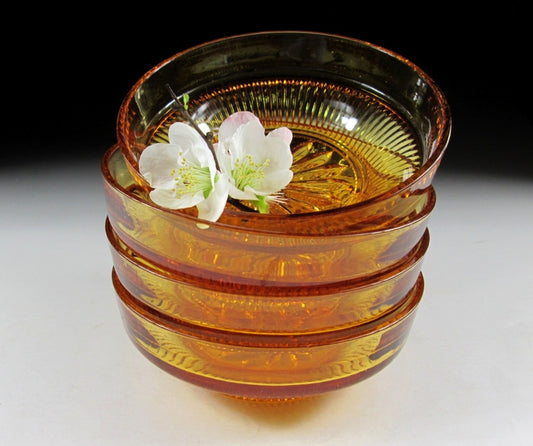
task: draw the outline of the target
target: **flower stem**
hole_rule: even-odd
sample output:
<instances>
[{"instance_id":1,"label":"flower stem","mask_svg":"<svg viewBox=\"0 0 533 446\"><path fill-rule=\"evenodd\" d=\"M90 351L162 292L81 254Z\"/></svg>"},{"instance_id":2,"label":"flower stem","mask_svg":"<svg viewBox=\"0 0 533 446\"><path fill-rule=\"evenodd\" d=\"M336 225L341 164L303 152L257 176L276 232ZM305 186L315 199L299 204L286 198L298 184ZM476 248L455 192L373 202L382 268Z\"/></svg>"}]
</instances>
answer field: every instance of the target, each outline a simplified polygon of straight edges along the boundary
<instances>
[{"instance_id":1,"label":"flower stem","mask_svg":"<svg viewBox=\"0 0 533 446\"><path fill-rule=\"evenodd\" d=\"M177 96L172 89L169 84L165 84L174 102L175 107L186 119L191 125L200 135L204 139L213 155L213 156L217 170L220 171L220 167L217 159L213 143L213 135L211 131L206 134L200 129L183 104ZM241 210L254 212L252 209L242 204L241 202L230 197L228 197L228 201L236 207Z\"/></svg>"},{"instance_id":2,"label":"flower stem","mask_svg":"<svg viewBox=\"0 0 533 446\"><path fill-rule=\"evenodd\" d=\"M174 102L175 108L180 112L199 134L204 140L207 144L211 152L212 152L216 167L220 172L220 169L216 155L213 143L213 135L211 131L206 134L201 130L186 109L183 104L176 95L168 83L166 86L170 93Z\"/></svg>"}]
</instances>

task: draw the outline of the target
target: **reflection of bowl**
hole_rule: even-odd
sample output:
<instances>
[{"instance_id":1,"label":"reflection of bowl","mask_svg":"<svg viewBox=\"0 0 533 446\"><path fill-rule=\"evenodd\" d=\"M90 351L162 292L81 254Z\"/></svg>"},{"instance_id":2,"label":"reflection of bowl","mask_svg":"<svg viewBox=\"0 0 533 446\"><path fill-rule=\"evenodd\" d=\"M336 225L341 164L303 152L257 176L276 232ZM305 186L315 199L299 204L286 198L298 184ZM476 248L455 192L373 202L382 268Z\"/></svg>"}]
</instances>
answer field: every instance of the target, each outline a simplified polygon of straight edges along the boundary
<instances>
[{"instance_id":1,"label":"reflection of bowl","mask_svg":"<svg viewBox=\"0 0 533 446\"><path fill-rule=\"evenodd\" d=\"M115 147L109 150L103 160L102 166L109 222L122 242L147 261L172 273L242 286L288 286L321 285L362 278L396 267L406 255L414 249L426 231L428 218L435 204L435 195L431 186L423 192L397 199L397 206L391 207L386 218L389 224L384 227L377 226L381 218L369 218L366 222L354 220L355 229L335 231L335 227L328 227L330 212L311 214L317 225L330 228L322 233L293 233L287 225L287 231L272 232L263 228L233 226L220 223L211 223L208 229L199 229L196 217L158 207L143 196L126 167L121 152ZM293 226L295 231L302 227L298 222L303 216L279 216L261 215L267 219L273 217L281 221L291 221L291 217L297 217ZM347 210L341 209L333 212L346 212L346 218L357 218Z\"/></svg>"},{"instance_id":2,"label":"reflection of bowl","mask_svg":"<svg viewBox=\"0 0 533 446\"><path fill-rule=\"evenodd\" d=\"M128 334L135 345L145 356L162 369L186 381L226 394L245 398L264 399L287 399L309 396L351 385L376 373L389 363L398 353L405 342L423 291L423 280L421 274L416 284L402 304L383 316L368 323L345 329L298 335L280 333L274 334L240 333L190 324L163 314L132 297L113 273L113 283L119 297L120 308Z\"/></svg>"},{"instance_id":3,"label":"reflection of bowl","mask_svg":"<svg viewBox=\"0 0 533 446\"><path fill-rule=\"evenodd\" d=\"M195 277L190 275L174 274L151 263L133 251L119 239L107 221L106 230L112 253L115 273L123 286L132 296L161 314L171 316L196 325L234 331L294 334L331 330L364 324L372 320L380 318L402 304L419 277L423 258L429 243L429 232L425 235L415 248L402 261L398 266L371 277L323 285L274 287L264 286L251 286L243 287L230 282L224 282Z\"/></svg>"},{"instance_id":4,"label":"reflection of bowl","mask_svg":"<svg viewBox=\"0 0 533 446\"><path fill-rule=\"evenodd\" d=\"M288 126L293 132L294 178L284 191L286 212L293 218L268 217L228 207L220 219L221 223L275 232L348 232L366 216L366 212L387 217L387 208L395 207L400 196L410 195L429 186L447 145L452 125L448 105L438 86L422 70L404 58L380 47L354 39L320 33L278 31L229 37L194 47L167 59L151 69L133 86L121 105L117 122L118 144L132 173L136 175L140 153L151 143L167 141L169 124L185 118L174 109L168 86L179 96L188 95L189 112L197 123L209 128L216 139L221 121L234 112L245 110L257 114L267 130L281 126ZM284 212L273 205L274 211Z\"/></svg>"}]
</instances>

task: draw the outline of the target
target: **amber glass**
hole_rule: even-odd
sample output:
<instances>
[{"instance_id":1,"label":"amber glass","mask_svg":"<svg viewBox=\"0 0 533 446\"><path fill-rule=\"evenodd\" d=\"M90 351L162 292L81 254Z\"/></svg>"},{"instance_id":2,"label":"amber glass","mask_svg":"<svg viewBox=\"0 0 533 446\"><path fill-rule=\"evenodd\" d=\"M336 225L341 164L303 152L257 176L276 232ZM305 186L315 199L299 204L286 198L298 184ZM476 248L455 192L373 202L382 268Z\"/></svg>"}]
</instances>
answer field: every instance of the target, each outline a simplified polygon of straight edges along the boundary
<instances>
[{"instance_id":1,"label":"amber glass","mask_svg":"<svg viewBox=\"0 0 533 446\"><path fill-rule=\"evenodd\" d=\"M403 197L391 204L385 219L389 224L382 228L380 217L370 218L365 222L357 219L359 208L348 210L342 209L331 212L309 214L309 222L301 214L297 216L293 225L285 231L272 232L259 224L255 227L225 224L218 222L210 224L209 228L198 227L196 217L158 207L149 201L139 189L125 164L123 154L115 147L109 150L103 160L104 188L110 225L122 242L151 264L177 274L240 286L280 286L325 285L374 275L396 267L417 245L425 232L430 213L435 203L435 195L432 187L413 195ZM330 214L343 214L343 219L354 218L354 227L349 232L345 226L339 232L330 223L336 219ZM320 234L312 232L318 227L329 228ZM281 221L291 220L291 216L273 217ZM247 216L240 217L247 224Z\"/></svg>"},{"instance_id":2,"label":"amber glass","mask_svg":"<svg viewBox=\"0 0 533 446\"><path fill-rule=\"evenodd\" d=\"M386 316L356 327L319 333L299 335L271 335L230 332L191 325L162 314L133 298L113 275L113 282L119 298L120 307L128 334L135 345L145 356L161 368L182 379L209 389L233 396L258 399L286 399L310 396L351 385L376 373L389 363L400 351L408 335L423 289L423 280L421 274L416 284L402 304Z\"/></svg>"},{"instance_id":3,"label":"amber glass","mask_svg":"<svg viewBox=\"0 0 533 446\"><path fill-rule=\"evenodd\" d=\"M166 141L169 124L184 118L174 110L167 85L179 96L188 95L190 112L195 120L210 128L215 137L221 121L235 111L246 110L257 114L267 129L287 125L293 132L294 178L284 191L285 207L272 206L271 213L306 214L350 207L363 207L374 215L387 214L378 206L397 205L387 199L413 193L429 186L446 147L450 133L451 121L447 102L439 89L430 77L410 61L383 48L358 40L329 34L302 32L265 32L229 37L200 45L175 55L155 66L134 85L121 105L117 123L118 143L132 172L136 176L139 155L149 143ZM256 228L260 225L273 231L327 231L329 225L316 226L305 218L294 220L267 218L228 207L221 221ZM343 231L361 220L348 217L343 213L332 213L329 219L334 231ZM379 203L376 209L368 208L368 203ZM139 183L148 186L138 177Z\"/></svg>"},{"instance_id":4,"label":"amber glass","mask_svg":"<svg viewBox=\"0 0 533 446\"><path fill-rule=\"evenodd\" d=\"M211 280L180 274L174 274L149 262L133 251L119 239L108 222L106 226L107 236L110 243L115 271L118 279L131 296L161 313L196 325L236 331L292 334L325 331L364 324L391 312L402 303L413 287L421 271L422 261L429 243L429 233L425 235L413 251L408 254L397 267L380 274L357 280L350 280L323 285L299 286L276 286L258 285L244 287L235 283Z\"/></svg>"},{"instance_id":5,"label":"amber glass","mask_svg":"<svg viewBox=\"0 0 533 446\"><path fill-rule=\"evenodd\" d=\"M106 232L113 259L112 278L128 334L138 349L159 367L185 380L225 394L246 398L283 400L313 395L347 386L378 372L396 356L405 342L424 288L421 265L429 244L428 219L436 203L432 181L447 145L451 129L450 111L442 92L425 72L400 55L366 42L331 34L281 31L234 36L200 45L172 56L146 73L132 88L121 105L117 122L117 144L106 151L101 164L107 210ZM186 119L177 111L168 87L180 98L188 96L189 113L196 122L210 128L216 143L220 122L236 111L251 111L259 117L267 131L284 125L292 129L293 179L282 192L282 200L271 205L269 214L259 214L252 203L228 204L217 222L199 221L195 209L164 210L149 199L150 187L138 173L138 157L149 144L167 141L170 124Z\"/></svg>"}]
</instances>

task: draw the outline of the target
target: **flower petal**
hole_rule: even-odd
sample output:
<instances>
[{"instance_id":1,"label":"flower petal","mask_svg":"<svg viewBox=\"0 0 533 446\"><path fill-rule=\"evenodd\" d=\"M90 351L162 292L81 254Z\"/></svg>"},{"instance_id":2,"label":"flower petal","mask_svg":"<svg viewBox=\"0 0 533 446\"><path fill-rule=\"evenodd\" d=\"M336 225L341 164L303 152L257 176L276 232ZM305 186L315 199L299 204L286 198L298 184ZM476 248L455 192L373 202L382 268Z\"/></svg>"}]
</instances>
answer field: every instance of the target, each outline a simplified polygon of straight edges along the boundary
<instances>
[{"instance_id":1,"label":"flower petal","mask_svg":"<svg viewBox=\"0 0 533 446\"><path fill-rule=\"evenodd\" d=\"M271 131L267 136L267 138L273 138L271 137L279 138L283 139L289 145L292 141L293 135L291 130L286 127L280 127Z\"/></svg>"},{"instance_id":2,"label":"flower petal","mask_svg":"<svg viewBox=\"0 0 533 446\"><path fill-rule=\"evenodd\" d=\"M273 194L279 191L284 188L289 184L293 177L293 172L290 170L278 170L278 171L270 173L265 174L265 177L261 185L260 190L256 191L257 195L268 195Z\"/></svg>"},{"instance_id":3,"label":"flower petal","mask_svg":"<svg viewBox=\"0 0 533 446\"><path fill-rule=\"evenodd\" d=\"M190 148L199 145L204 144L205 142L199 133L193 128L189 125L183 122L177 122L172 124L169 128L168 134L169 144L178 144L184 148Z\"/></svg>"},{"instance_id":4,"label":"flower petal","mask_svg":"<svg viewBox=\"0 0 533 446\"><path fill-rule=\"evenodd\" d=\"M214 162L213 155L206 142L197 131L187 124L180 122L172 124L170 127L168 135L170 144L178 145L182 149L183 155L186 159L194 164L199 164L201 167L212 166L214 170Z\"/></svg>"},{"instance_id":5,"label":"flower petal","mask_svg":"<svg viewBox=\"0 0 533 446\"><path fill-rule=\"evenodd\" d=\"M267 167L267 171L271 170L290 169L293 161L293 156L289 145L282 138L265 138L263 146L261 147L263 156L267 157L270 161Z\"/></svg>"},{"instance_id":6,"label":"flower petal","mask_svg":"<svg viewBox=\"0 0 533 446\"><path fill-rule=\"evenodd\" d=\"M229 184L228 178L224 175L219 175L219 176L211 192L207 198L201 202L197 204L198 214L199 218L211 221L217 221L225 207L228 196Z\"/></svg>"},{"instance_id":7,"label":"flower petal","mask_svg":"<svg viewBox=\"0 0 533 446\"><path fill-rule=\"evenodd\" d=\"M223 141L231 139L239 127L244 124L251 121L256 121L260 123L259 119L252 113L247 111L239 111L241 112L236 112L231 115L222 122L219 130L218 137L219 141Z\"/></svg>"},{"instance_id":8,"label":"flower petal","mask_svg":"<svg viewBox=\"0 0 533 446\"><path fill-rule=\"evenodd\" d=\"M149 195L152 201L162 207L173 209L182 209L195 206L204 200L203 192L199 192L194 195L183 195L178 198L172 189L163 189L159 188L151 191Z\"/></svg>"},{"instance_id":9,"label":"flower petal","mask_svg":"<svg viewBox=\"0 0 533 446\"><path fill-rule=\"evenodd\" d=\"M174 182L171 172L177 165L180 150L180 146L169 144L158 143L146 147L141 154L139 161L139 170L142 176L147 180L151 187L158 188L158 187L171 188Z\"/></svg>"},{"instance_id":10,"label":"flower petal","mask_svg":"<svg viewBox=\"0 0 533 446\"><path fill-rule=\"evenodd\" d=\"M264 160L265 155L263 149L265 137L265 130L261 123L258 121L249 121L238 128L232 138L234 144L240 148L239 152L239 156L244 156L247 154L252 154L255 161Z\"/></svg>"},{"instance_id":11,"label":"flower petal","mask_svg":"<svg viewBox=\"0 0 533 446\"><path fill-rule=\"evenodd\" d=\"M252 149L249 154L253 157L254 162L258 164L264 164L264 176L259 186L256 184L253 188L257 195L270 195L284 188L291 180L293 176L291 169L293 158L290 147L286 139L287 133L281 132L285 137L280 137L275 135L271 137L263 137L256 140L253 145L250 140L243 139L243 144L250 144L244 147ZM244 129L245 133L249 131L250 139L256 130L251 129Z\"/></svg>"},{"instance_id":12,"label":"flower petal","mask_svg":"<svg viewBox=\"0 0 533 446\"><path fill-rule=\"evenodd\" d=\"M248 186L245 187L245 190L238 189L234 184L230 183L229 186L229 196L230 196L235 199L240 200L256 200L257 198L257 194L253 189Z\"/></svg>"}]
</instances>

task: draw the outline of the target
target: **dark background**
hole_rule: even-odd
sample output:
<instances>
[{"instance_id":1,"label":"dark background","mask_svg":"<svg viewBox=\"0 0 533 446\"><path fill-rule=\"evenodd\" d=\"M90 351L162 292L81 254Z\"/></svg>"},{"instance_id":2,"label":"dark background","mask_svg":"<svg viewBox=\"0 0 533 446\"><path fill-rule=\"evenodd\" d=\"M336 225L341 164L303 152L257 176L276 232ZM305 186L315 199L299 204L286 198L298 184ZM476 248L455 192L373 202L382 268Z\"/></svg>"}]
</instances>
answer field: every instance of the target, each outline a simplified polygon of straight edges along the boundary
<instances>
[{"instance_id":1,"label":"dark background","mask_svg":"<svg viewBox=\"0 0 533 446\"><path fill-rule=\"evenodd\" d=\"M531 97L531 24L525 2L509 1L496 8L471 6L464 2L465 7L432 3L392 4L374 3L365 7L355 2L338 3L324 2L315 7L308 3L273 3L229 4L166 4L154 3L109 10L104 8L71 10L36 9L4 18L15 31L3 30L3 136L0 170L36 163L62 163L86 159L96 163L107 148L116 141L115 122L121 101L135 82L153 66L181 50L216 38L255 31L294 30L327 32L365 40L392 50L410 59L430 75L442 89L450 102L453 119L452 137L441 169L517 177L533 178L531 168L533 159Z\"/></svg>"}]
</instances>

